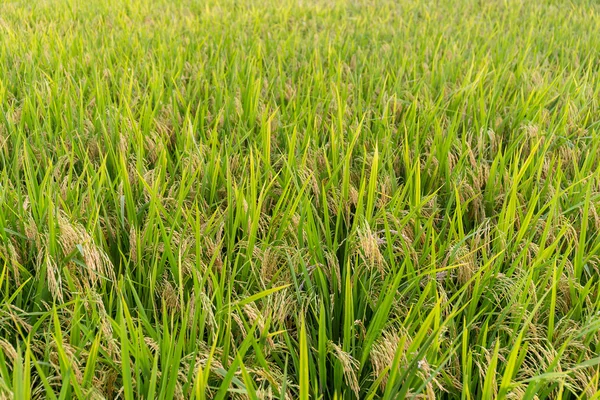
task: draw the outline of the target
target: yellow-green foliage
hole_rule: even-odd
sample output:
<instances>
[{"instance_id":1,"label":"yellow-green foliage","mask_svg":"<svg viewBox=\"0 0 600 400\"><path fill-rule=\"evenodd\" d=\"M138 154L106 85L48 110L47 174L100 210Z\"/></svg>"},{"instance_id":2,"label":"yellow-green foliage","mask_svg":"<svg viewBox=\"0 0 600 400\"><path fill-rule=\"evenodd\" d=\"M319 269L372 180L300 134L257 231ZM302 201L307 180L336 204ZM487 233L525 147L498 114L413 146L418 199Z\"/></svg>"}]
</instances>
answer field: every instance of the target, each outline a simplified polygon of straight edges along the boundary
<instances>
[{"instance_id":1,"label":"yellow-green foliage","mask_svg":"<svg viewBox=\"0 0 600 400\"><path fill-rule=\"evenodd\" d=\"M0 5L0 399L435 399L594 399L600 387L600 164L600 4L591 0L39 0L4 0Z\"/></svg>"}]
</instances>

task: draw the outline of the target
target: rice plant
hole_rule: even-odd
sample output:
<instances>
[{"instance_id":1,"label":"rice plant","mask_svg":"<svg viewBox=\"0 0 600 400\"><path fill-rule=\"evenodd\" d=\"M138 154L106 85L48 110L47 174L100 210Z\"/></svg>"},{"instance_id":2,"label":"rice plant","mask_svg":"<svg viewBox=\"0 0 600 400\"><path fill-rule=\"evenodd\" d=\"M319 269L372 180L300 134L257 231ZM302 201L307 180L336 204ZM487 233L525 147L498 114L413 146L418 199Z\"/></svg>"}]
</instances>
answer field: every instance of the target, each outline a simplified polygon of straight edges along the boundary
<instances>
[{"instance_id":1,"label":"rice plant","mask_svg":"<svg viewBox=\"0 0 600 400\"><path fill-rule=\"evenodd\" d=\"M591 0L104 0L0 1L0 399L500 399L600 399L600 4Z\"/></svg>"}]
</instances>

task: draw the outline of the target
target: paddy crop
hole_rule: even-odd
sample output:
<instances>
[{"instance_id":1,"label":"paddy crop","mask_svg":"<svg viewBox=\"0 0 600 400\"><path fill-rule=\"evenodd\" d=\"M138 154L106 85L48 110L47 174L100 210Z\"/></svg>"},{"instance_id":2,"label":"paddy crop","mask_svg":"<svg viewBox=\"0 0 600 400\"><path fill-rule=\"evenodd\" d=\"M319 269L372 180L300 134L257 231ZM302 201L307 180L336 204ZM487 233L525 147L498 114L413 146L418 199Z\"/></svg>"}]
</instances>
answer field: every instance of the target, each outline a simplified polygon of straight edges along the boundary
<instances>
[{"instance_id":1,"label":"paddy crop","mask_svg":"<svg viewBox=\"0 0 600 400\"><path fill-rule=\"evenodd\" d=\"M592 399L600 389L600 55L600 5L593 1L367 0L44 0L36 2L0 1L0 399L487 399Z\"/></svg>"}]
</instances>

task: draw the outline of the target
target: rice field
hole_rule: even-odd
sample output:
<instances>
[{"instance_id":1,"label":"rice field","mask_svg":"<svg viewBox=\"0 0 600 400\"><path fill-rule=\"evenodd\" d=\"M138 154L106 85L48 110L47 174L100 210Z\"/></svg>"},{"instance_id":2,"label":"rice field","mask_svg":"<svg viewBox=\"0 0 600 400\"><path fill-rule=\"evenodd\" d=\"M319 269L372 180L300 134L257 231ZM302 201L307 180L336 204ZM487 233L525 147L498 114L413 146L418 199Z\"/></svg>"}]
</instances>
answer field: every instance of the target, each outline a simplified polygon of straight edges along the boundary
<instances>
[{"instance_id":1,"label":"rice field","mask_svg":"<svg viewBox=\"0 0 600 400\"><path fill-rule=\"evenodd\" d=\"M0 399L323 399L600 399L600 4L592 0L89 0L3 1L0 9Z\"/></svg>"}]
</instances>

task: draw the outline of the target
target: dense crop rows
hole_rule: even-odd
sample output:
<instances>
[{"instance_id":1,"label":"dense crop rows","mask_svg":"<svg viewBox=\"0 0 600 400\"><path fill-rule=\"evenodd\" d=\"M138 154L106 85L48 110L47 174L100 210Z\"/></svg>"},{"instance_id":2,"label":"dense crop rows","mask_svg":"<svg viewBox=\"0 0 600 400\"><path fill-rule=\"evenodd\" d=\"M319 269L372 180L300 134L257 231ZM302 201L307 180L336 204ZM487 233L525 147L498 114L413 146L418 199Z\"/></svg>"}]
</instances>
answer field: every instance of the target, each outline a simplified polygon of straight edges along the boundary
<instances>
[{"instance_id":1,"label":"dense crop rows","mask_svg":"<svg viewBox=\"0 0 600 400\"><path fill-rule=\"evenodd\" d=\"M92 0L0 1L0 399L213 399L435 399L515 399L598 398L600 351L600 5L593 1L403 0Z\"/></svg>"}]
</instances>

